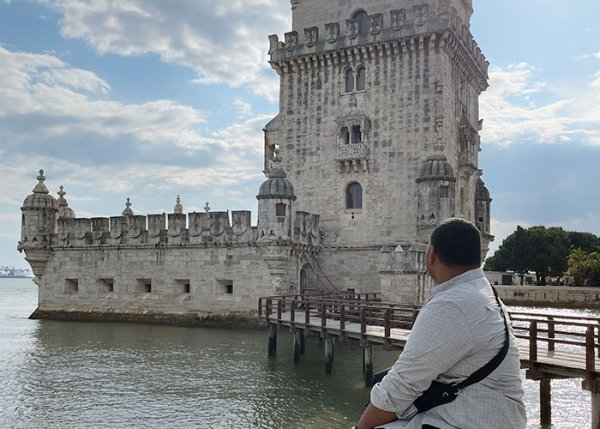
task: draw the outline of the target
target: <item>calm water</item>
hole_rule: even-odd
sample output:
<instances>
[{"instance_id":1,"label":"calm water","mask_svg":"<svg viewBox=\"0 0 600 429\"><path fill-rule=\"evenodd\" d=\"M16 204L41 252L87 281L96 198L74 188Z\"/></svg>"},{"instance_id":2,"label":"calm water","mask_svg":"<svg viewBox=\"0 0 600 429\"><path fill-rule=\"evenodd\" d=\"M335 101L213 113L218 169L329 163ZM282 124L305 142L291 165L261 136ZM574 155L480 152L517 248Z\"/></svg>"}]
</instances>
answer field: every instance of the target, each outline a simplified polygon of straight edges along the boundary
<instances>
[{"instance_id":1,"label":"calm water","mask_svg":"<svg viewBox=\"0 0 600 429\"><path fill-rule=\"evenodd\" d=\"M259 428L270 429L315 428L348 429L358 419L368 398L368 390L362 386L362 357L357 342L337 343L336 350L335 375L325 376L318 338L309 338L306 353L300 366L293 366L291 335L280 331L277 358L267 359L267 333L138 325L77 323L31 320L27 318L36 307L37 288L30 279L0 279L0 428ZM560 380L552 383L554 429L582 429L590 426L590 394L581 390L581 380ZM525 381L526 399L530 420L529 429L539 428L538 383ZM376 351L376 371L392 364L398 352Z\"/></svg>"}]
</instances>

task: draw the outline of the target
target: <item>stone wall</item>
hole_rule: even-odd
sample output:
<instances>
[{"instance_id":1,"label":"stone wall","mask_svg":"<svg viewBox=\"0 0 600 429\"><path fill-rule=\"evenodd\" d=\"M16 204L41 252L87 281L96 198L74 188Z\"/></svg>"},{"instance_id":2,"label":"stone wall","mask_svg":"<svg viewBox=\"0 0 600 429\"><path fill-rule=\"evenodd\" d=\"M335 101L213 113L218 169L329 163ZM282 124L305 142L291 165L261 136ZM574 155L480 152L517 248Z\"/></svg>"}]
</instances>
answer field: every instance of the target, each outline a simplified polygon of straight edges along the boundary
<instances>
[{"instance_id":1,"label":"stone wall","mask_svg":"<svg viewBox=\"0 0 600 429\"><path fill-rule=\"evenodd\" d=\"M68 248L54 248L40 284L39 297L39 310L104 310L117 313L134 310L152 311L165 313L198 312L223 312L256 311L259 297L275 294L270 273L258 247L248 244L240 247L212 246L134 246L104 247L92 246ZM288 272L282 276L287 280Z\"/></svg>"},{"instance_id":2,"label":"stone wall","mask_svg":"<svg viewBox=\"0 0 600 429\"><path fill-rule=\"evenodd\" d=\"M571 287L541 286L532 286L528 287L516 286L495 286L503 302L508 305L521 306L556 307L600 309L600 288L577 288Z\"/></svg>"}]
</instances>

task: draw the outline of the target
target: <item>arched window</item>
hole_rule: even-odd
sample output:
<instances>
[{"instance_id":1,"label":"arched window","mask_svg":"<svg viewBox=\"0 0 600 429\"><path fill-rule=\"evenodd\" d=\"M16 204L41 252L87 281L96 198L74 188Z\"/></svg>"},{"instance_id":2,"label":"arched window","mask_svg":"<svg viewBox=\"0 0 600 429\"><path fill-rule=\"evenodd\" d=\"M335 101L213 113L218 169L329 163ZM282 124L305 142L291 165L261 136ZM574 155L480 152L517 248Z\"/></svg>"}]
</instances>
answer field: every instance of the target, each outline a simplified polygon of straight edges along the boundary
<instances>
[{"instance_id":1,"label":"arched window","mask_svg":"<svg viewBox=\"0 0 600 429\"><path fill-rule=\"evenodd\" d=\"M343 127L341 130L341 140L343 144L349 144L350 142L350 136L347 127Z\"/></svg>"},{"instance_id":2,"label":"arched window","mask_svg":"<svg viewBox=\"0 0 600 429\"><path fill-rule=\"evenodd\" d=\"M358 28L358 32L360 36L365 36L368 34L369 30L369 19L368 14L364 11L359 11L354 15L354 19L355 17Z\"/></svg>"},{"instance_id":3,"label":"arched window","mask_svg":"<svg viewBox=\"0 0 600 429\"><path fill-rule=\"evenodd\" d=\"M356 125L352 127L352 137L351 142L354 143L362 143L362 134L361 127L358 125Z\"/></svg>"},{"instance_id":4,"label":"arched window","mask_svg":"<svg viewBox=\"0 0 600 429\"><path fill-rule=\"evenodd\" d=\"M276 216L286 216L286 204L282 203L276 203Z\"/></svg>"},{"instance_id":5,"label":"arched window","mask_svg":"<svg viewBox=\"0 0 600 429\"><path fill-rule=\"evenodd\" d=\"M356 84L356 89L357 91L361 91L365 90L366 80L366 71L365 67L359 67L357 71Z\"/></svg>"},{"instance_id":6,"label":"arched window","mask_svg":"<svg viewBox=\"0 0 600 429\"><path fill-rule=\"evenodd\" d=\"M356 182L354 182L347 186L346 195L346 209L362 209L362 188L360 184Z\"/></svg>"},{"instance_id":7,"label":"arched window","mask_svg":"<svg viewBox=\"0 0 600 429\"><path fill-rule=\"evenodd\" d=\"M349 68L349 69L346 70L345 75L345 92L353 92L354 90L354 82L355 84L354 78L354 74L353 70Z\"/></svg>"}]
</instances>

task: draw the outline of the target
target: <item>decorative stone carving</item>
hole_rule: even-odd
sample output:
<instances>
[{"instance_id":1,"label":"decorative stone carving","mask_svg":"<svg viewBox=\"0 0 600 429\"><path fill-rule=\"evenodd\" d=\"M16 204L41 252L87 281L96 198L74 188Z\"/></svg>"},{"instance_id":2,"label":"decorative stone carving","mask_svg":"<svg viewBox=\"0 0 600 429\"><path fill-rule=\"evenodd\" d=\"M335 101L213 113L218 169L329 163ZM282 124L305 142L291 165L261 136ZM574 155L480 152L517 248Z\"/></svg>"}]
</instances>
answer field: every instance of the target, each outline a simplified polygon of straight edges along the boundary
<instances>
[{"instance_id":1,"label":"decorative stone carving","mask_svg":"<svg viewBox=\"0 0 600 429\"><path fill-rule=\"evenodd\" d=\"M352 18L354 19L347 19L346 22L346 33L347 37L351 39L355 39L359 34L359 23L357 18Z\"/></svg>"},{"instance_id":2,"label":"decorative stone carving","mask_svg":"<svg viewBox=\"0 0 600 429\"><path fill-rule=\"evenodd\" d=\"M378 34L382 31L383 27L383 14L379 13L379 14L370 15L369 17L370 27L370 34L372 35L376 35Z\"/></svg>"},{"instance_id":3,"label":"decorative stone carving","mask_svg":"<svg viewBox=\"0 0 600 429\"><path fill-rule=\"evenodd\" d=\"M205 213L198 213L194 212L188 214L189 226L189 232L190 236L196 237L201 235L203 230L206 223L206 217Z\"/></svg>"},{"instance_id":4,"label":"decorative stone carving","mask_svg":"<svg viewBox=\"0 0 600 429\"><path fill-rule=\"evenodd\" d=\"M110 234L111 238L115 239L120 238L123 232L122 227L122 217L118 216L120 217L111 217L110 220Z\"/></svg>"},{"instance_id":5,"label":"decorative stone carving","mask_svg":"<svg viewBox=\"0 0 600 429\"><path fill-rule=\"evenodd\" d=\"M450 9L449 0L440 0L440 3L438 9L438 14L439 18L445 21L449 21L451 18L451 14Z\"/></svg>"},{"instance_id":6,"label":"decorative stone carving","mask_svg":"<svg viewBox=\"0 0 600 429\"><path fill-rule=\"evenodd\" d=\"M165 229L166 223L166 217L164 213L159 215L148 215L148 235L153 238L160 236L161 231Z\"/></svg>"},{"instance_id":7,"label":"decorative stone carving","mask_svg":"<svg viewBox=\"0 0 600 429\"><path fill-rule=\"evenodd\" d=\"M102 238L105 232L109 230L109 220L106 218L92 218L92 235L94 239L98 240Z\"/></svg>"},{"instance_id":8,"label":"decorative stone carving","mask_svg":"<svg viewBox=\"0 0 600 429\"><path fill-rule=\"evenodd\" d=\"M401 30L405 25L406 23L406 9L402 8L404 9L393 10L390 12L391 18L391 24L392 30L397 31Z\"/></svg>"},{"instance_id":9,"label":"decorative stone carving","mask_svg":"<svg viewBox=\"0 0 600 429\"><path fill-rule=\"evenodd\" d=\"M250 223L251 216L250 212L238 211L234 211L232 214L232 229L234 234L239 235L244 234L247 230Z\"/></svg>"},{"instance_id":10,"label":"decorative stone carving","mask_svg":"<svg viewBox=\"0 0 600 429\"><path fill-rule=\"evenodd\" d=\"M413 7L414 17L414 21L415 25L420 26L421 26L428 22L429 6L428 4L422 4L420 5L416 5Z\"/></svg>"},{"instance_id":11,"label":"decorative stone carving","mask_svg":"<svg viewBox=\"0 0 600 429\"><path fill-rule=\"evenodd\" d=\"M87 232L90 232L91 228L91 224L90 219L76 219L75 236L76 238L80 240L84 239Z\"/></svg>"},{"instance_id":12,"label":"decorative stone carving","mask_svg":"<svg viewBox=\"0 0 600 429\"><path fill-rule=\"evenodd\" d=\"M141 215L137 216L133 216L128 219L129 227L128 236L132 238L138 238L142 232L146 230L146 217Z\"/></svg>"},{"instance_id":13,"label":"decorative stone carving","mask_svg":"<svg viewBox=\"0 0 600 429\"><path fill-rule=\"evenodd\" d=\"M340 33L340 27L339 23L329 23L325 25L325 34L326 32L325 38L328 43L334 43L339 39Z\"/></svg>"},{"instance_id":14,"label":"decorative stone carving","mask_svg":"<svg viewBox=\"0 0 600 429\"><path fill-rule=\"evenodd\" d=\"M294 31L286 33L285 34L285 44L288 51L293 51L297 48L298 44L298 32Z\"/></svg>"},{"instance_id":15,"label":"decorative stone carving","mask_svg":"<svg viewBox=\"0 0 600 429\"><path fill-rule=\"evenodd\" d=\"M313 47L318 41L318 27L313 27L304 29L305 37L305 45L308 47Z\"/></svg>"}]
</instances>

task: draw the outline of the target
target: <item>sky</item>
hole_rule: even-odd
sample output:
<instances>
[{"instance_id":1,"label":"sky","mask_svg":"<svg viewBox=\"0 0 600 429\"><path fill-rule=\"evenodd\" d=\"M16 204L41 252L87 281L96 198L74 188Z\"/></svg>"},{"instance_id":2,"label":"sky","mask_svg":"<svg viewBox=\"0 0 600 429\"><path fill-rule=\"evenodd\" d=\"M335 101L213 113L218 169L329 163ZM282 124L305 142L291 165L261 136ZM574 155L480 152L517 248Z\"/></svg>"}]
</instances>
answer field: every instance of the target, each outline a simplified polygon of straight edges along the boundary
<instances>
[{"instance_id":1,"label":"sky","mask_svg":"<svg viewBox=\"0 0 600 429\"><path fill-rule=\"evenodd\" d=\"M55 195L61 185L65 187L67 201L78 217L118 216L130 196L134 214L171 213L179 194L185 212L202 211L207 201L213 211L257 210L256 194L263 180L263 128L278 112L279 76L268 66L268 35L291 31L290 0L0 0L0 265L27 267L24 256L15 250L20 236L21 205L37 183L38 170L44 168L47 188ZM475 0L470 30L490 63L490 86L480 99L480 117L484 120L480 166L492 198L492 253L517 226L561 226L567 230L600 233L600 0Z\"/></svg>"}]
</instances>

